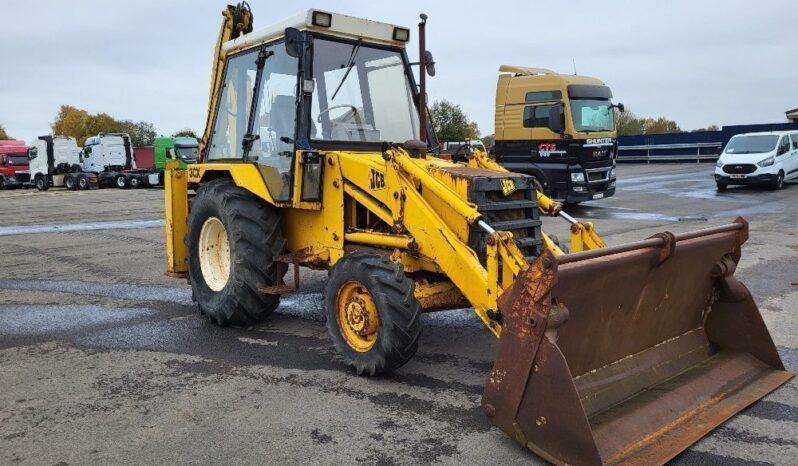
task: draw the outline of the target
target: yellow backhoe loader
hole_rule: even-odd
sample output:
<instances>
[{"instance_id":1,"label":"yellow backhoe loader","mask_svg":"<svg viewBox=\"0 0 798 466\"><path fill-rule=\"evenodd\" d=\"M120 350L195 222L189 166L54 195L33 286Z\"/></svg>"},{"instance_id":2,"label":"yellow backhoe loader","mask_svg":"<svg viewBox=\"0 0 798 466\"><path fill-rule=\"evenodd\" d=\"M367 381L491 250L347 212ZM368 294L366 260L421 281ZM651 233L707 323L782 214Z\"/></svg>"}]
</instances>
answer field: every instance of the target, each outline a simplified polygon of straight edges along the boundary
<instances>
[{"instance_id":1,"label":"yellow backhoe loader","mask_svg":"<svg viewBox=\"0 0 798 466\"><path fill-rule=\"evenodd\" d=\"M412 358L418 346L421 312L468 306L498 339L497 357L485 388L482 405L491 422L546 460L559 464L664 463L740 410L790 379L749 292L733 275L748 229L745 221L680 235L662 233L637 243L606 248L590 224L572 220L571 253L566 255L541 230L540 212L563 216L558 205L536 191L528 176L504 171L477 150L466 163L454 163L429 156L418 109L424 107L405 48L410 39L410 29L315 9L255 32L248 5L228 6L216 50L208 114L199 163L180 169L173 163L166 173L167 272L187 276L200 311L218 325L247 325L264 320L278 305L281 295L295 290L282 280L289 267L301 266L330 270L323 301L330 335L347 364L360 374L377 375L395 370Z\"/></svg>"}]
</instances>

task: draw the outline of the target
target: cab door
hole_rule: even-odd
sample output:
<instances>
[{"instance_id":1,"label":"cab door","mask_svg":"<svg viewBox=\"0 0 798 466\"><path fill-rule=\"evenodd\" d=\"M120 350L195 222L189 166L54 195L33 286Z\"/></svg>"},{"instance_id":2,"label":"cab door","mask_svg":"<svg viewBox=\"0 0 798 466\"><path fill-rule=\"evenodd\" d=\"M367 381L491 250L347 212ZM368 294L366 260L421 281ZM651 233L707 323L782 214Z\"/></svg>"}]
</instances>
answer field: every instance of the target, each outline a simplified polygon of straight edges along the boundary
<instances>
[{"instance_id":1,"label":"cab door","mask_svg":"<svg viewBox=\"0 0 798 466\"><path fill-rule=\"evenodd\" d=\"M790 143L790 148L788 152L788 158L785 164L785 179L798 179L798 133L793 133L788 136Z\"/></svg>"}]
</instances>

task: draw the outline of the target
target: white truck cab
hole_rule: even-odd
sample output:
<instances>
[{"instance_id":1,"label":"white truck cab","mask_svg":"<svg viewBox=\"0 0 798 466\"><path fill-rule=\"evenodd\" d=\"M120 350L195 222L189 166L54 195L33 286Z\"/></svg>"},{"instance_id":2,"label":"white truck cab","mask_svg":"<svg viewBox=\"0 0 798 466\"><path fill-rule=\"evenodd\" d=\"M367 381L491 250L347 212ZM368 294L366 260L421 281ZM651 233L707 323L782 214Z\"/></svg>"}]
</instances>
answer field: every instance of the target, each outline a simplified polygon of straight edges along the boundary
<instances>
[{"instance_id":1,"label":"white truck cab","mask_svg":"<svg viewBox=\"0 0 798 466\"><path fill-rule=\"evenodd\" d=\"M28 155L30 176L31 181L36 188L41 191L47 190L50 186L57 187L65 187L70 190L87 189L96 185L96 176L83 173L80 155L80 150L74 137L55 135L45 135L30 142Z\"/></svg>"},{"instance_id":2,"label":"white truck cab","mask_svg":"<svg viewBox=\"0 0 798 466\"><path fill-rule=\"evenodd\" d=\"M101 133L100 134L86 139L82 153L82 166L84 171L96 173L111 171L118 171L135 168L135 164L131 142L129 135L124 133L115 133L111 134Z\"/></svg>"},{"instance_id":3,"label":"white truck cab","mask_svg":"<svg viewBox=\"0 0 798 466\"><path fill-rule=\"evenodd\" d=\"M782 189L786 180L798 179L798 131L775 131L740 134L733 136L726 145L717 162L714 176L718 190L725 190L728 185L767 185L775 189Z\"/></svg>"}]
</instances>

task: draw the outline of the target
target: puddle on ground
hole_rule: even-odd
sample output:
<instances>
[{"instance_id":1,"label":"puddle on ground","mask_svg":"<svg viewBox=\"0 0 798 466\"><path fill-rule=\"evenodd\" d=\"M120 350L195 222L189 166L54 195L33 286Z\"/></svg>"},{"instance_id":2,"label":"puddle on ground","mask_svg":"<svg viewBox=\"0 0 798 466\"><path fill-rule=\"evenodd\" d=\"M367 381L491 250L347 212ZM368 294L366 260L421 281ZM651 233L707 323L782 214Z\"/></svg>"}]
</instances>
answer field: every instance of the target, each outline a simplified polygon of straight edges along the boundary
<instances>
[{"instance_id":1,"label":"puddle on ground","mask_svg":"<svg viewBox=\"0 0 798 466\"><path fill-rule=\"evenodd\" d=\"M119 308L90 305L0 305L0 334L9 335L41 335L56 332L69 331L93 325L113 323L153 314L158 311L145 308Z\"/></svg>"}]
</instances>

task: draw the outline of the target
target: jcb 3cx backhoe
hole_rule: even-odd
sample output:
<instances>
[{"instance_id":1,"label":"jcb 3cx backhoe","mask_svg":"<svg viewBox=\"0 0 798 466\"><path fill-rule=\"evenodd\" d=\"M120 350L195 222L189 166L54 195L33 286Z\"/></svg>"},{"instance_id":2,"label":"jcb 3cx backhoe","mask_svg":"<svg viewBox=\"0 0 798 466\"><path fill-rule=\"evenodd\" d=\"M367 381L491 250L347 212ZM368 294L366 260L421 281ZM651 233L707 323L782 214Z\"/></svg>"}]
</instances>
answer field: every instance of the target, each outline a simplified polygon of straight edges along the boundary
<instances>
[{"instance_id":1,"label":"jcb 3cx backhoe","mask_svg":"<svg viewBox=\"0 0 798 466\"><path fill-rule=\"evenodd\" d=\"M200 311L219 325L246 325L263 320L278 306L280 295L293 290L282 281L290 265L330 270L323 301L330 335L346 362L360 374L377 375L399 368L417 352L421 312L470 306L498 340L498 354L483 394L483 409L493 424L545 459L558 464L664 463L740 410L789 379L750 293L733 276L748 231L746 221L681 235L662 233L637 243L605 248L589 224L574 221L572 244L588 250L565 255L541 231L539 213L557 214L557 205L535 192L528 176L506 172L477 151L465 165L427 156L419 118L420 96L405 49L411 32L406 28L315 10L252 33L252 12L245 4L227 7L216 51L207 125L198 163L181 170L174 163L166 177L167 255L169 273L187 275Z\"/></svg>"}]
</instances>

